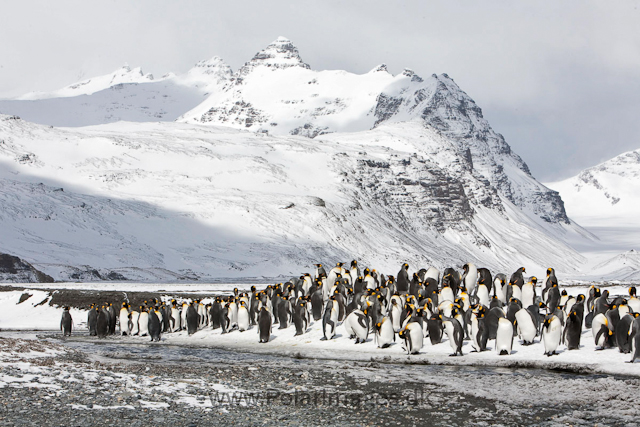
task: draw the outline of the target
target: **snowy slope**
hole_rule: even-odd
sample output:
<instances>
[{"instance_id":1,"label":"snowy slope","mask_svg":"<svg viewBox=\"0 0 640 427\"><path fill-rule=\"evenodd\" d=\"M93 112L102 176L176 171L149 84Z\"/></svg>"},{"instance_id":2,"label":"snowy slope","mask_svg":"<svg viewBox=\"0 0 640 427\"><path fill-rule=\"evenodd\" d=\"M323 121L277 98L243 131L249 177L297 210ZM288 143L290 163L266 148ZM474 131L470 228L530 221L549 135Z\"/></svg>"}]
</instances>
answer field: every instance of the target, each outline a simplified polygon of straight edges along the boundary
<instances>
[{"instance_id":1,"label":"snowy slope","mask_svg":"<svg viewBox=\"0 0 640 427\"><path fill-rule=\"evenodd\" d=\"M218 56L206 61L200 61L186 73L178 76L171 74L155 81L150 74L144 75L139 68L131 69L126 66L110 74L86 80L49 93L30 93L13 100L0 100L0 113L17 116L36 123L57 126L82 126L124 121L172 121L185 112L202 102L205 97L221 88L231 74L230 68Z\"/></svg>"},{"instance_id":2,"label":"snowy slope","mask_svg":"<svg viewBox=\"0 0 640 427\"><path fill-rule=\"evenodd\" d=\"M587 276L594 280L640 281L640 263L637 252L640 240L640 222L637 215L640 210L640 150L634 150L620 155L598 165L584 170L575 176L562 181L546 184L551 188L559 191L564 201L568 214L575 220L599 238L598 244L587 245L579 249L589 258L589 267L584 270Z\"/></svg>"},{"instance_id":3,"label":"snowy slope","mask_svg":"<svg viewBox=\"0 0 640 427\"><path fill-rule=\"evenodd\" d=\"M22 100L33 100L64 97L72 97L82 95L89 95L119 84L136 83L140 83L154 81L153 74L144 74L140 67L132 69L127 63L119 69L107 75L99 76L84 80L54 91L48 92L30 92L15 99Z\"/></svg>"},{"instance_id":4,"label":"snowy slope","mask_svg":"<svg viewBox=\"0 0 640 427\"><path fill-rule=\"evenodd\" d=\"M618 225L638 225L638 211L640 207L640 149L625 153L593 167L584 170L574 177L558 182L547 184L552 188L560 192L565 203L568 214L582 224L588 226L599 226L614 223Z\"/></svg>"},{"instance_id":5,"label":"snowy slope","mask_svg":"<svg viewBox=\"0 0 640 427\"><path fill-rule=\"evenodd\" d=\"M575 233L576 227L561 222L552 224L523 212L495 190L486 180L478 179L457 156L456 146L437 132L416 122L388 124L361 134L333 134L322 140L296 136L274 137L226 128L175 123L122 123L76 129L55 129L5 117L0 120L0 219L3 231L0 251L20 257L57 279L77 278L80 270L98 269L102 278L112 273L136 280L175 280L180 277L200 278L299 275L317 261L328 263L357 258L364 263L394 275L402 262L409 261L416 267L434 264L441 268L473 260L497 270L511 271L521 265L542 270L551 264L561 271L576 271L582 257L557 239L557 235ZM80 280L95 280L85 274Z\"/></svg>"},{"instance_id":6,"label":"snowy slope","mask_svg":"<svg viewBox=\"0 0 640 427\"><path fill-rule=\"evenodd\" d=\"M559 195L537 182L530 174L528 167L517 154L513 153L502 136L493 131L475 102L446 74L429 76L425 80L408 69L393 77L382 64L365 74L359 75L340 70L314 71L301 58L297 49L290 40L281 37L259 52L253 58L237 71L222 90L213 94L200 105L177 120L191 123L214 124L278 135L300 135L314 138L336 132L362 132L393 123L416 122L442 135L448 150L441 163L454 159L462 163L457 166L471 171L479 182L485 181L503 197L546 222L570 224ZM419 126L411 128L413 134L403 134L401 139L419 138ZM430 154L438 153L440 146L429 147ZM485 206L495 207L493 202L486 197ZM385 138L385 144L394 139L392 135Z\"/></svg>"}]
</instances>

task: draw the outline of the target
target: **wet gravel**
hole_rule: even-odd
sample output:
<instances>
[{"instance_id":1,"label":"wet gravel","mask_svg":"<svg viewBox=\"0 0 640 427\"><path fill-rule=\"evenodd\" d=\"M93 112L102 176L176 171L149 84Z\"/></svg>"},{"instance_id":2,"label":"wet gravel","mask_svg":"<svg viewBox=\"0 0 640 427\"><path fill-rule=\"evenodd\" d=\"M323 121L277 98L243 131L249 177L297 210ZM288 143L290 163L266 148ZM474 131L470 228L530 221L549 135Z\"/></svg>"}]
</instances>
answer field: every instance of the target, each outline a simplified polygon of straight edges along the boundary
<instances>
[{"instance_id":1,"label":"wet gravel","mask_svg":"<svg viewBox=\"0 0 640 427\"><path fill-rule=\"evenodd\" d=\"M478 396L478 378L493 378L489 384L512 381L515 375L532 379L541 372L515 372L506 369L469 372L467 368L405 366L399 365L385 366L378 363L336 362L262 355L241 354L212 349L166 348L151 353L145 345L133 346L119 344L116 340L99 343L0 338L0 350L8 353L0 365L0 421L0 425L131 425L152 425L193 426L216 425L280 426L295 425L327 426L350 425L370 426L421 425L633 425L633 415L617 419L601 413L593 405L565 402L554 405L538 402L534 395L529 401L494 398L498 390L486 390ZM459 378L472 384L467 393L446 383ZM568 376L559 381L585 381L581 376ZM638 387L636 383L626 384L621 378L618 385ZM632 406L638 397L628 400ZM420 378L436 378L425 382Z\"/></svg>"}]
</instances>

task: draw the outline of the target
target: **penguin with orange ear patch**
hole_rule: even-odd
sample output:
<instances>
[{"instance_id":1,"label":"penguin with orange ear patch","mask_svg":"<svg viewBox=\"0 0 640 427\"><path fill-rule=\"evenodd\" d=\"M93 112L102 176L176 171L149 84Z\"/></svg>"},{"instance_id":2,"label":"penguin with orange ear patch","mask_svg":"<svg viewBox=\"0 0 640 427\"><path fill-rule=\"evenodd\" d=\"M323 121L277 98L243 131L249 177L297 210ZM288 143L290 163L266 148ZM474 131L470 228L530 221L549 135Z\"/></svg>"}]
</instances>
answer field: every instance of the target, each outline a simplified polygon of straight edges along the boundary
<instances>
[{"instance_id":1,"label":"penguin with orange ear patch","mask_svg":"<svg viewBox=\"0 0 640 427\"><path fill-rule=\"evenodd\" d=\"M374 330L376 343L379 348L385 348L390 346L392 342L395 342L395 334L391 319L385 316L379 322L374 325Z\"/></svg>"}]
</instances>

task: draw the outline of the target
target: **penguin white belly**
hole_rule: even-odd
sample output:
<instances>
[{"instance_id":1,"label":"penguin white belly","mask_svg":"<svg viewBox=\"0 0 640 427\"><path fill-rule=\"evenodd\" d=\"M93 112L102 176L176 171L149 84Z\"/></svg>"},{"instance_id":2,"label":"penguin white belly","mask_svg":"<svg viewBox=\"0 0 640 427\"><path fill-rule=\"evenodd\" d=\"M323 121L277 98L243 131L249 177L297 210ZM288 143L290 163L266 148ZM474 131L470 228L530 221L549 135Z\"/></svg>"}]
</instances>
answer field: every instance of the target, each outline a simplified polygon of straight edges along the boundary
<instances>
[{"instance_id":1,"label":"penguin white belly","mask_svg":"<svg viewBox=\"0 0 640 427\"><path fill-rule=\"evenodd\" d=\"M393 326L394 331L397 332L401 330L401 322L400 324L402 310L400 306L397 303L396 305L392 305L391 314Z\"/></svg>"},{"instance_id":2,"label":"penguin white belly","mask_svg":"<svg viewBox=\"0 0 640 427\"><path fill-rule=\"evenodd\" d=\"M535 294L535 290L532 283L528 283L524 285L523 284L522 293L522 297L521 301L523 305L523 308L526 308L534 304Z\"/></svg>"},{"instance_id":3,"label":"penguin white belly","mask_svg":"<svg viewBox=\"0 0 640 427\"><path fill-rule=\"evenodd\" d=\"M532 344L536 335L537 330L529 311L524 308L516 312L515 316L517 321L517 325L518 333L520 337L525 345Z\"/></svg>"},{"instance_id":4,"label":"penguin white belly","mask_svg":"<svg viewBox=\"0 0 640 427\"><path fill-rule=\"evenodd\" d=\"M391 321L388 317L384 317L381 322L380 328L376 333L376 339L378 348L383 348L388 346L395 341L395 334L393 326Z\"/></svg>"},{"instance_id":5,"label":"penguin white belly","mask_svg":"<svg viewBox=\"0 0 640 427\"><path fill-rule=\"evenodd\" d=\"M464 292L461 292L459 296L460 298L463 302L463 309L465 312L469 310L470 306L470 302L468 294Z\"/></svg>"},{"instance_id":6,"label":"penguin white belly","mask_svg":"<svg viewBox=\"0 0 640 427\"><path fill-rule=\"evenodd\" d=\"M366 318L364 313L361 310L357 309L350 313L344 321L344 325L347 333L350 338L356 337L363 342L367 340L369 329L368 325L364 319ZM363 322L364 324L360 323Z\"/></svg>"},{"instance_id":7,"label":"penguin white belly","mask_svg":"<svg viewBox=\"0 0 640 427\"><path fill-rule=\"evenodd\" d=\"M452 311L453 305L450 301L445 301L438 306L438 309L439 313L446 317L450 317Z\"/></svg>"},{"instance_id":8,"label":"penguin white belly","mask_svg":"<svg viewBox=\"0 0 640 427\"><path fill-rule=\"evenodd\" d=\"M149 316L148 312L142 312L139 317L138 321L139 333L140 336L147 336L148 334L148 326Z\"/></svg>"},{"instance_id":9,"label":"penguin white belly","mask_svg":"<svg viewBox=\"0 0 640 427\"><path fill-rule=\"evenodd\" d=\"M520 288L516 285L512 285L512 296L513 298L517 298L518 300L522 301L522 292Z\"/></svg>"},{"instance_id":10,"label":"penguin white belly","mask_svg":"<svg viewBox=\"0 0 640 427\"><path fill-rule=\"evenodd\" d=\"M498 279L494 281L495 294L502 304L506 304L506 298L502 283L499 279Z\"/></svg>"},{"instance_id":11,"label":"penguin white belly","mask_svg":"<svg viewBox=\"0 0 640 427\"><path fill-rule=\"evenodd\" d=\"M507 355L511 354L513 338L513 325L508 319L504 318L500 318L498 322L497 334L496 339L496 350L499 355Z\"/></svg>"},{"instance_id":12,"label":"penguin white belly","mask_svg":"<svg viewBox=\"0 0 640 427\"><path fill-rule=\"evenodd\" d=\"M127 309L123 307L120 311L120 313L119 317L121 334L124 335L130 335L129 326L129 313Z\"/></svg>"},{"instance_id":13,"label":"penguin white belly","mask_svg":"<svg viewBox=\"0 0 640 427\"><path fill-rule=\"evenodd\" d=\"M489 308L490 302L488 287L483 284L479 284L477 287L477 296L479 300L479 303Z\"/></svg>"},{"instance_id":14,"label":"penguin white belly","mask_svg":"<svg viewBox=\"0 0 640 427\"><path fill-rule=\"evenodd\" d=\"M305 296L309 295L309 290L310 290L312 285L310 276L305 276L305 277L302 284L302 291L304 295Z\"/></svg>"},{"instance_id":15,"label":"penguin white belly","mask_svg":"<svg viewBox=\"0 0 640 427\"><path fill-rule=\"evenodd\" d=\"M180 331L181 327L181 320L180 311L176 308L172 308L171 311L171 315L174 320L174 322L172 332Z\"/></svg>"},{"instance_id":16,"label":"penguin white belly","mask_svg":"<svg viewBox=\"0 0 640 427\"><path fill-rule=\"evenodd\" d=\"M187 327L187 323L186 319L188 308L189 306L187 304L183 304L183 307L181 313L181 324L182 328L186 329Z\"/></svg>"},{"instance_id":17,"label":"penguin white belly","mask_svg":"<svg viewBox=\"0 0 640 427\"><path fill-rule=\"evenodd\" d=\"M628 305L620 305L618 308L619 313L619 317L622 319L625 315L629 313L629 309Z\"/></svg>"},{"instance_id":18,"label":"penguin white belly","mask_svg":"<svg viewBox=\"0 0 640 427\"><path fill-rule=\"evenodd\" d=\"M604 314L601 313L594 316L592 323L592 333L595 341L595 345L604 348L609 334L608 329L608 320ZM599 333L602 329L603 333ZM606 328L606 330L603 329Z\"/></svg>"},{"instance_id":19,"label":"penguin white belly","mask_svg":"<svg viewBox=\"0 0 640 427\"><path fill-rule=\"evenodd\" d=\"M229 304L229 309L230 329L232 329L238 326L238 308L237 303L233 302Z\"/></svg>"},{"instance_id":20,"label":"penguin white belly","mask_svg":"<svg viewBox=\"0 0 640 427\"><path fill-rule=\"evenodd\" d=\"M440 282L440 272L437 268L432 266L428 268L425 274L425 279L427 278L431 278L435 280L436 282Z\"/></svg>"},{"instance_id":21,"label":"penguin white belly","mask_svg":"<svg viewBox=\"0 0 640 427\"><path fill-rule=\"evenodd\" d=\"M249 313L245 306L241 306L238 310L238 314L237 315L238 317L237 322L239 331L245 331L249 329L249 324L250 322L249 317Z\"/></svg>"},{"instance_id":22,"label":"penguin white belly","mask_svg":"<svg viewBox=\"0 0 640 427\"><path fill-rule=\"evenodd\" d=\"M139 334L139 328L138 324L140 313L136 311L132 311L131 314L131 321L132 325L130 333L131 335L135 335Z\"/></svg>"},{"instance_id":23,"label":"penguin white belly","mask_svg":"<svg viewBox=\"0 0 640 427\"><path fill-rule=\"evenodd\" d=\"M627 304L630 309L635 313L639 313L640 311L640 299L636 298L637 297L634 297L630 298Z\"/></svg>"},{"instance_id":24,"label":"penguin white belly","mask_svg":"<svg viewBox=\"0 0 640 427\"><path fill-rule=\"evenodd\" d=\"M455 300L454 294L452 289L449 286L442 288L439 294L439 301L442 302L447 301L454 302Z\"/></svg>"},{"instance_id":25,"label":"penguin white belly","mask_svg":"<svg viewBox=\"0 0 640 427\"><path fill-rule=\"evenodd\" d=\"M457 343L455 342L454 335L454 327L452 322L450 321L444 321L443 324L445 327L445 331L449 341L449 343L455 354L457 351Z\"/></svg>"},{"instance_id":26,"label":"penguin white belly","mask_svg":"<svg viewBox=\"0 0 640 427\"><path fill-rule=\"evenodd\" d=\"M477 317L474 315L472 315L471 324L471 334L473 342L472 343L472 347L473 347L475 351L480 352L480 345L477 340L478 338L479 327Z\"/></svg>"},{"instance_id":27,"label":"penguin white belly","mask_svg":"<svg viewBox=\"0 0 640 427\"><path fill-rule=\"evenodd\" d=\"M378 286L377 285L374 278L372 276L368 275L364 278L365 288L368 289L374 289Z\"/></svg>"},{"instance_id":28,"label":"penguin white belly","mask_svg":"<svg viewBox=\"0 0 640 427\"><path fill-rule=\"evenodd\" d=\"M568 300L569 299L569 295L562 295L560 299L559 306L564 306Z\"/></svg>"},{"instance_id":29,"label":"penguin white belly","mask_svg":"<svg viewBox=\"0 0 640 427\"><path fill-rule=\"evenodd\" d=\"M335 274L331 280L331 275L330 273L329 278L323 278L322 280L323 302L329 301L328 300L331 294L330 293L330 289L332 288L336 278Z\"/></svg>"},{"instance_id":30,"label":"penguin white belly","mask_svg":"<svg viewBox=\"0 0 640 427\"><path fill-rule=\"evenodd\" d=\"M576 303L576 299L572 297L570 297L567 301L564 306L565 319L568 317L574 304Z\"/></svg>"},{"instance_id":31,"label":"penguin white belly","mask_svg":"<svg viewBox=\"0 0 640 427\"><path fill-rule=\"evenodd\" d=\"M407 345L407 350L408 354L416 354L420 351L423 346L423 336L422 329L419 323L415 322L410 322L404 330L406 335Z\"/></svg>"},{"instance_id":32,"label":"penguin white belly","mask_svg":"<svg viewBox=\"0 0 640 427\"><path fill-rule=\"evenodd\" d=\"M560 321L557 316L554 316L548 326L543 327L542 336L546 355L554 354L560 343L562 332L562 325Z\"/></svg>"}]
</instances>

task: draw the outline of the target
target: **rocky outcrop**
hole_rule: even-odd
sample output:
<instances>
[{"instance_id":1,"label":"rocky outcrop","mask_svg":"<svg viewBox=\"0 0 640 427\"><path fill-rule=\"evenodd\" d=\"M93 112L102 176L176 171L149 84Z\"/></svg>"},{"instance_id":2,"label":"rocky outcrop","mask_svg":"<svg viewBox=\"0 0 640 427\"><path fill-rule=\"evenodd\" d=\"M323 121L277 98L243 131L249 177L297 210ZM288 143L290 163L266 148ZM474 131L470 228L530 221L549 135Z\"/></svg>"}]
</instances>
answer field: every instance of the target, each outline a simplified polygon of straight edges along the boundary
<instances>
[{"instance_id":1,"label":"rocky outcrop","mask_svg":"<svg viewBox=\"0 0 640 427\"><path fill-rule=\"evenodd\" d=\"M25 283L50 283L54 282L54 279L46 274L38 270L29 263L17 257L8 254L0 253L0 282Z\"/></svg>"}]
</instances>

